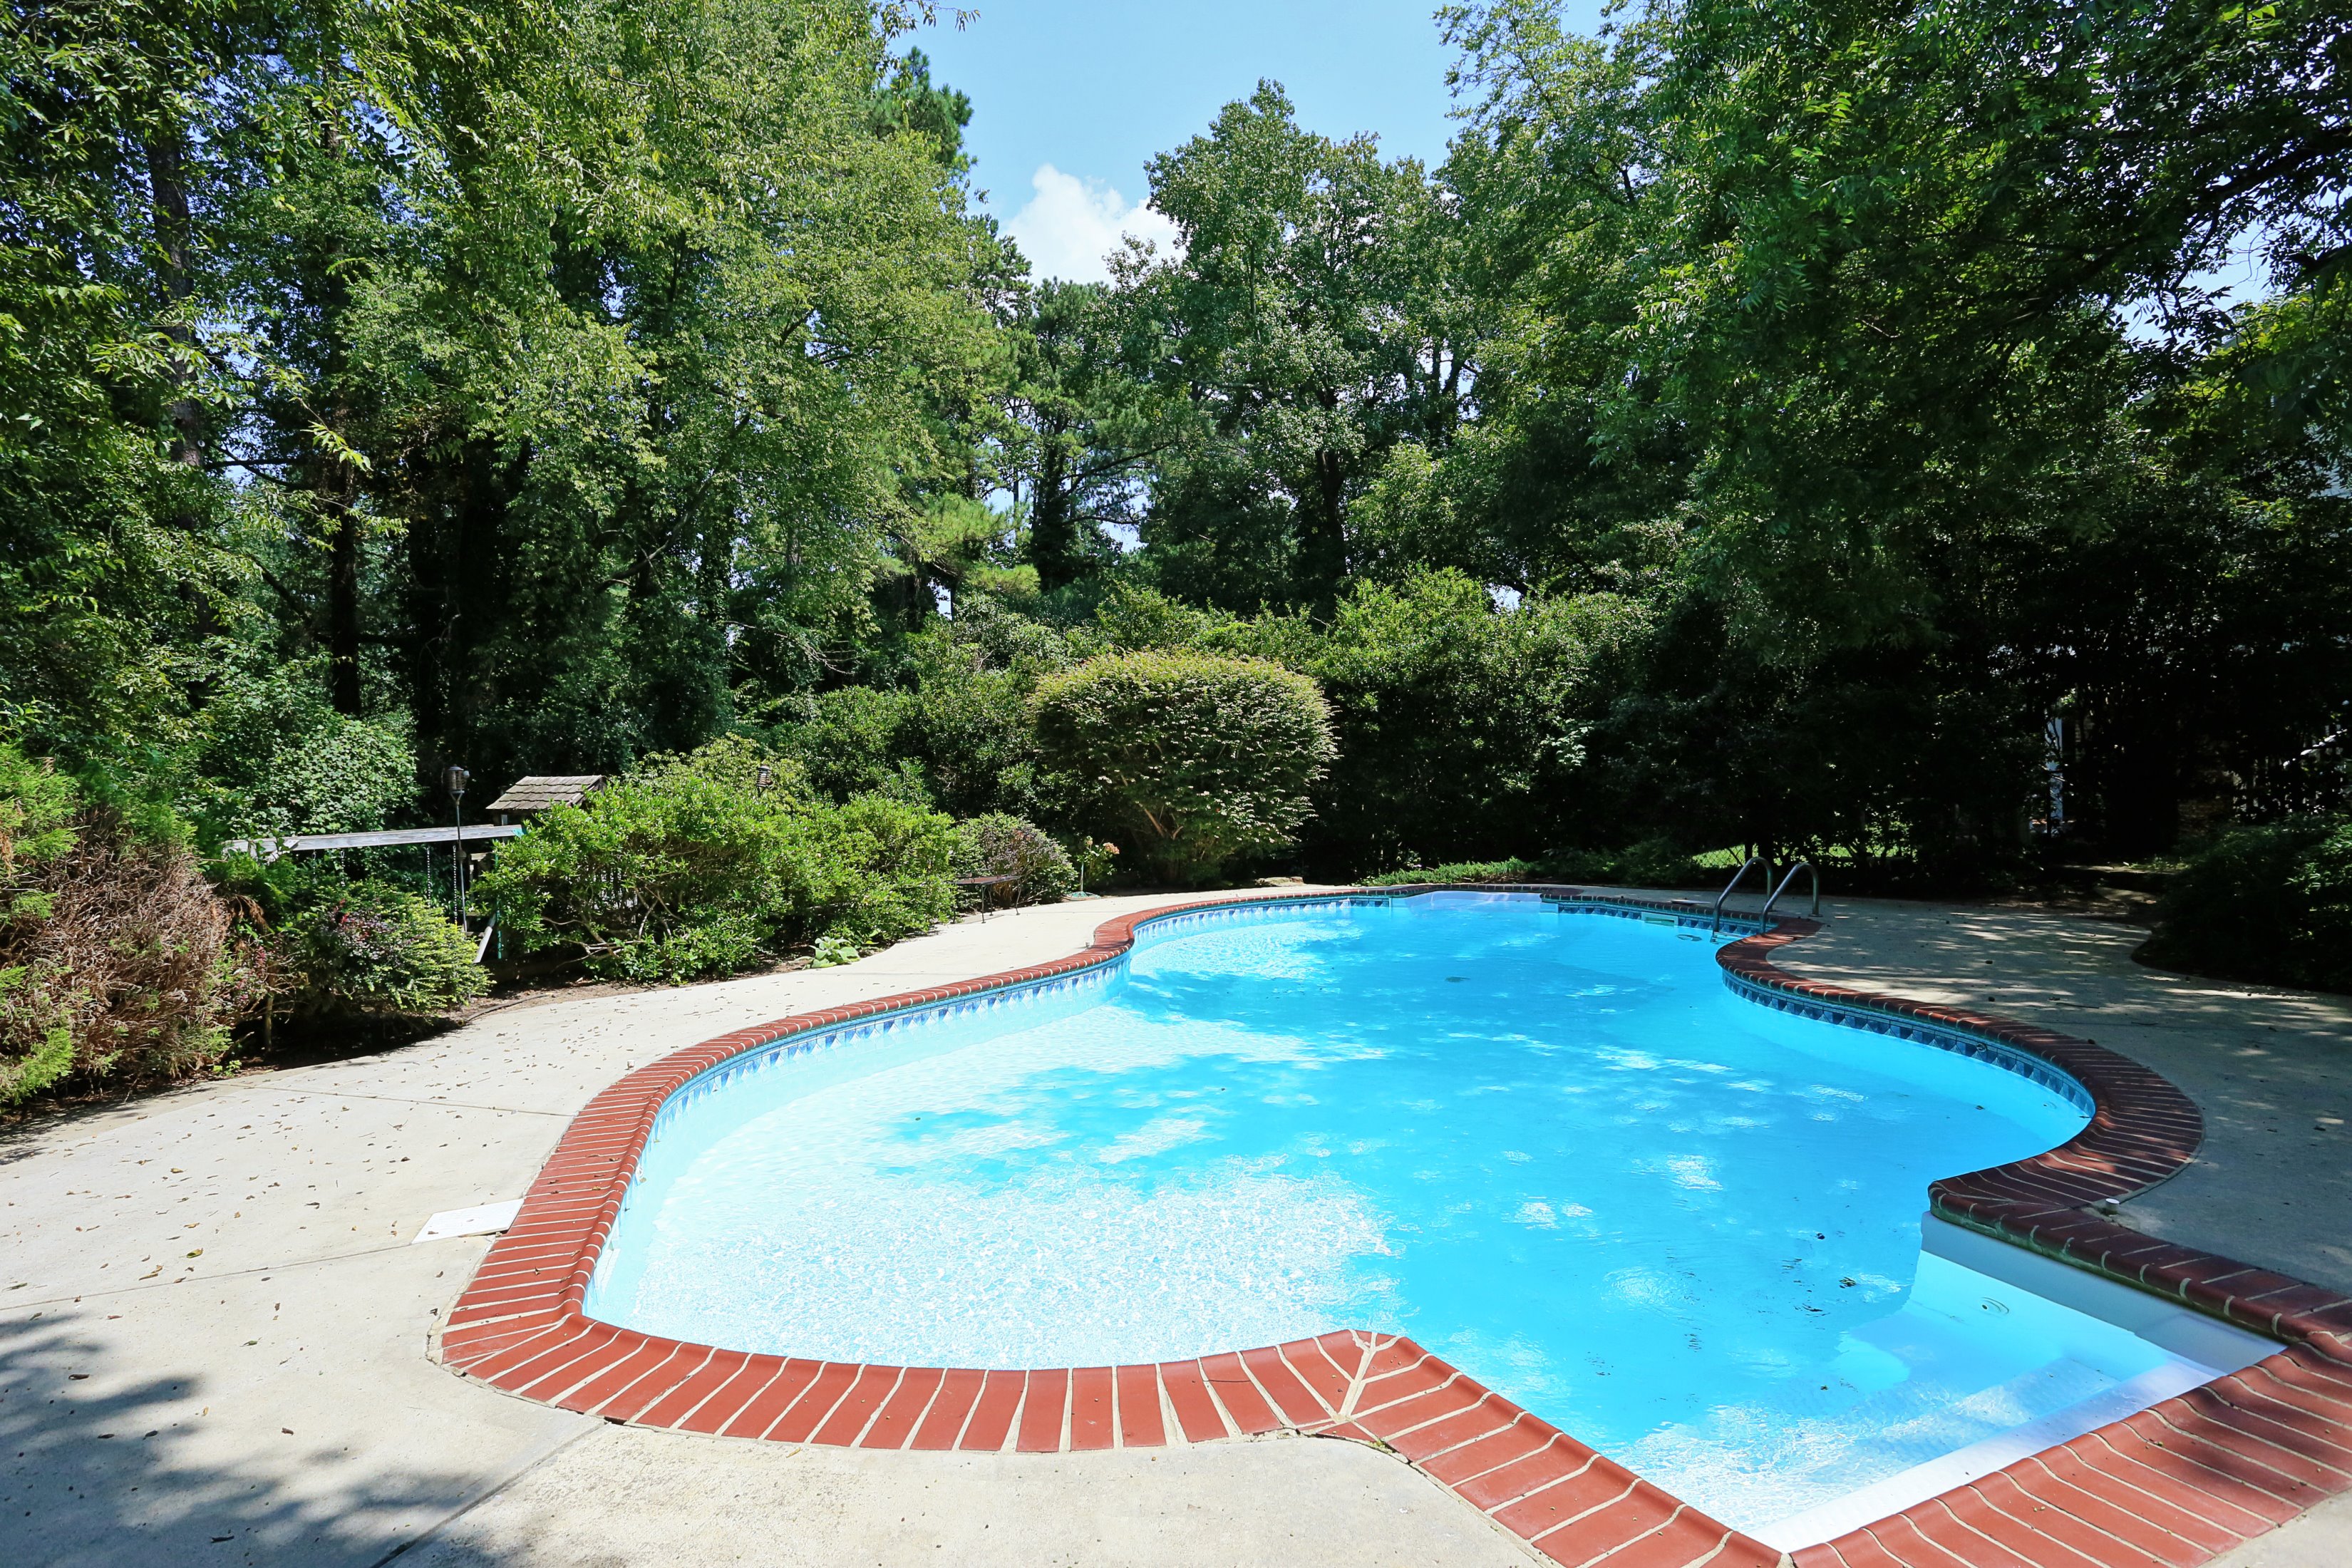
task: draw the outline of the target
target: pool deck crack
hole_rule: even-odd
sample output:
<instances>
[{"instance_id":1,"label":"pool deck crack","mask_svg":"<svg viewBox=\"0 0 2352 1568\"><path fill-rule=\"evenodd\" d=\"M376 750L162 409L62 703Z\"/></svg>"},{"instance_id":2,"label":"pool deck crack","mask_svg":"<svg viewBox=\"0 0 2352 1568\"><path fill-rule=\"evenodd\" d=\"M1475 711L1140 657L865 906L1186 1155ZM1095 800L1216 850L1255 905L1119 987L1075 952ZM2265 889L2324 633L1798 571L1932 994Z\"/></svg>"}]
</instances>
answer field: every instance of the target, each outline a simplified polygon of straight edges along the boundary
<instances>
[{"instance_id":1,"label":"pool deck crack","mask_svg":"<svg viewBox=\"0 0 2352 1568\"><path fill-rule=\"evenodd\" d=\"M572 1113L445 1100L309 1089L286 1089L278 1091L298 1098L341 1100L357 1099L434 1108L467 1109L494 1113L553 1118L569 1121L573 1119Z\"/></svg>"},{"instance_id":2,"label":"pool deck crack","mask_svg":"<svg viewBox=\"0 0 2352 1568\"><path fill-rule=\"evenodd\" d=\"M416 1547L430 1542L458 1520L505 1490L583 1437L603 1428L605 1423L583 1415L572 1429L562 1431L488 1485L415 1535L399 1543L369 1564L369 1568L382 1568Z\"/></svg>"},{"instance_id":3,"label":"pool deck crack","mask_svg":"<svg viewBox=\"0 0 2352 1568\"><path fill-rule=\"evenodd\" d=\"M184 1276L179 1279L103 1289L89 1289L25 1301L6 1303L7 1312L78 1302L87 1298L103 1299L169 1289L190 1284L206 1284L380 1255L406 1248L410 1242L397 1242L352 1251L262 1265L217 1273Z\"/></svg>"}]
</instances>

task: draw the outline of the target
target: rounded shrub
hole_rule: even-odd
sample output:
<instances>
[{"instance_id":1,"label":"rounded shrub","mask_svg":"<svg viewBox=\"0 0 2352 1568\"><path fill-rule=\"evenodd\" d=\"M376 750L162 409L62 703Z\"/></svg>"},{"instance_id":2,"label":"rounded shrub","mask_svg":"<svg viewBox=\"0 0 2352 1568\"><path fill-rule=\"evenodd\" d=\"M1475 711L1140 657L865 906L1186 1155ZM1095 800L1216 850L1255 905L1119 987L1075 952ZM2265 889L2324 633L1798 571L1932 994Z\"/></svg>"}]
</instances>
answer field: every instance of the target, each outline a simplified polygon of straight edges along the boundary
<instances>
[{"instance_id":1,"label":"rounded shrub","mask_svg":"<svg viewBox=\"0 0 2352 1568\"><path fill-rule=\"evenodd\" d=\"M1076 887L1076 871L1067 853L1055 840L1028 820L1007 813L989 813L957 825L957 872L963 876L1013 876L1012 901L1020 905L1059 901Z\"/></svg>"},{"instance_id":2,"label":"rounded shrub","mask_svg":"<svg viewBox=\"0 0 2352 1568\"><path fill-rule=\"evenodd\" d=\"M1050 765L1067 776L1077 795L1118 828L1139 868L1181 886L1207 882L1232 860L1286 847L1311 813L1308 790L1335 756L1328 706L1315 680L1269 662L1173 650L1152 650L1105 656L1044 679L1033 700L1038 737Z\"/></svg>"},{"instance_id":3,"label":"rounded shrub","mask_svg":"<svg viewBox=\"0 0 2352 1568\"><path fill-rule=\"evenodd\" d=\"M799 765L730 737L688 756L657 758L574 806L558 806L501 849L496 867L475 885L476 908L495 904L508 935L527 952L575 951L592 973L618 978L677 981L742 970L831 934L863 948L919 932L952 910L953 824L946 816L883 795L859 795L837 805L813 793ZM757 783L762 764L772 770L767 788Z\"/></svg>"},{"instance_id":4,"label":"rounded shrub","mask_svg":"<svg viewBox=\"0 0 2352 1568\"><path fill-rule=\"evenodd\" d=\"M2352 823L2309 816L2275 825L2224 829L2171 878L2159 906L2158 929L2137 955L2148 963L2230 978L2352 993Z\"/></svg>"},{"instance_id":5,"label":"rounded shrub","mask_svg":"<svg viewBox=\"0 0 2352 1568\"><path fill-rule=\"evenodd\" d=\"M488 990L488 975L475 960L475 942L438 906L411 892L378 882L360 881L299 913L285 930L284 955L297 975L291 1006L299 1013L327 1016L383 1017L436 1014L464 1005Z\"/></svg>"}]
</instances>

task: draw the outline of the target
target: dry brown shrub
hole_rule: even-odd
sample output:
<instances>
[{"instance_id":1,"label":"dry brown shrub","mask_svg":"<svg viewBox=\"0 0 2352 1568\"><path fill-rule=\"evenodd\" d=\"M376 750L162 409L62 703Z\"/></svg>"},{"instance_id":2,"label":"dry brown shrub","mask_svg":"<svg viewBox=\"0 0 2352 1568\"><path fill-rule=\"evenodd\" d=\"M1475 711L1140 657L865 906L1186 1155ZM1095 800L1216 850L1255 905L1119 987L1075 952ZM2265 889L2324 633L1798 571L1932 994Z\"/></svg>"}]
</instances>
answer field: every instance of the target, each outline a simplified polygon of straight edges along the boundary
<instances>
[{"instance_id":1,"label":"dry brown shrub","mask_svg":"<svg viewBox=\"0 0 2352 1568\"><path fill-rule=\"evenodd\" d=\"M0 1068L24 1068L47 1057L65 1072L40 1071L43 1081L67 1076L130 1087L170 1081L204 1070L222 1059L230 1045L229 1024L260 1002L268 986L268 964L259 947L235 935L231 909L204 878L194 857L184 848L140 842L101 813L78 823L79 841L68 852L29 868L19 883L47 904L44 918L18 921L0 932L0 970L20 969L23 983L0 990ZM0 1082L0 1104L42 1086L35 1081ZM70 1063L56 1063L60 1029L70 1042Z\"/></svg>"}]
</instances>

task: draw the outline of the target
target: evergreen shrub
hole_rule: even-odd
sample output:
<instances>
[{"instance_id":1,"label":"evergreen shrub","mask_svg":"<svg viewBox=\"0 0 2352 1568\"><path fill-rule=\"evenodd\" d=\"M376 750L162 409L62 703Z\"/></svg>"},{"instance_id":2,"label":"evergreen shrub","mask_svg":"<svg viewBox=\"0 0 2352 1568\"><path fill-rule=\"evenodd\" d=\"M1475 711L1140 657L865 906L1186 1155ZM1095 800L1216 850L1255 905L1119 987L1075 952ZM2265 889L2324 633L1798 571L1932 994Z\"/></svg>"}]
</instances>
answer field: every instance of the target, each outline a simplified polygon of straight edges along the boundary
<instances>
[{"instance_id":1,"label":"evergreen shrub","mask_svg":"<svg viewBox=\"0 0 2352 1568\"><path fill-rule=\"evenodd\" d=\"M1011 901L1017 904L1058 902L1076 887L1076 870L1067 852L1034 824L1008 813L987 813L957 825L957 871L963 876L1013 876Z\"/></svg>"},{"instance_id":2,"label":"evergreen shrub","mask_svg":"<svg viewBox=\"0 0 2352 1568\"><path fill-rule=\"evenodd\" d=\"M1028 708L1029 679L1014 672L971 668L950 651L919 669L920 684L911 690L846 687L795 699L774 733L780 749L805 767L812 785L837 802L861 793L881 794L966 816L1003 810L1024 815L1036 805L1035 748Z\"/></svg>"},{"instance_id":3,"label":"evergreen shrub","mask_svg":"<svg viewBox=\"0 0 2352 1568\"><path fill-rule=\"evenodd\" d=\"M2276 825L2227 828L2204 845L2169 881L2159 904L2157 931L2137 954L2148 963L2234 979L2352 993L2352 821L2306 816Z\"/></svg>"},{"instance_id":4,"label":"evergreen shrub","mask_svg":"<svg viewBox=\"0 0 2352 1568\"><path fill-rule=\"evenodd\" d=\"M1500 860L1454 862L1429 868L1412 868L1360 878L1361 886L1399 886L1456 883L1570 883L1633 888L1677 889L1706 881L1706 875L1697 862L1664 839L1653 839L1616 851L1561 851L1535 861L1516 858Z\"/></svg>"},{"instance_id":5,"label":"evergreen shrub","mask_svg":"<svg viewBox=\"0 0 2352 1568\"><path fill-rule=\"evenodd\" d=\"M1150 650L1103 656L1042 679L1034 700L1037 735L1049 765L1066 776L1072 795L1118 831L1139 869L1181 886L1206 883L1232 861L1286 847L1312 812L1307 790L1327 770L1335 755L1329 710L1316 680L1268 662L1176 650Z\"/></svg>"},{"instance_id":6,"label":"evergreen shrub","mask_svg":"<svg viewBox=\"0 0 2352 1568\"><path fill-rule=\"evenodd\" d=\"M852 686L795 699L796 710L778 735L783 750L802 765L813 787L835 800L871 792L898 793L907 762L903 757L913 695L904 691Z\"/></svg>"},{"instance_id":7,"label":"evergreen shrub","mask_svg":"<svg viewBox=\"0 0 2352 1568\"><path fill-rule=\"evenodd\" d=\"M509 937L527 952L575 950L593 974L674 982L742 970L830 935L866 947L920 932L952 910L953 824L946 816L898 799L868 793L836 805L815 794L799 764L729 737L688 755L654 758L576 806L555 807L501 850L494 868L475 885L476 908L495 904ZM756 782L762 764L774 775L767 789Z\"/></svg>"},{"instance_id":8,"label":"evergreen shrub","mask_svg":"<svg viewBox=\"0 0 2352 1568\"><path fill-rule=\"evenodd\" d=\"M1616 850L1558 850L1541 861L1542 879L1640 889L1680 889L1720 883L1722 873L1710 871L1669 839L1655 837Z\"/></svg>"},{"instance_id":9,"label":"evergreen shrub","mask_svg":"<svg viewBox=\"0 0 2352 1568\"><path fill-rule=\"evenodd\" d=\"M1611 831L1589 809L1583 778L1585 733L1606 698L1595 667L1628 635L1633 614L1609 595L1527 601L1502 610L1481 584L1457 572L1412 572L1395 584L1359 583L1326 620L1297 613L1233 623L1202 633L1207 649L1267 658L1316 679L1329 700L1339 752L1312 792L1315 817L1304 835L1303 858L1317 875L1339 879L1370 867L1497 860Z\"/></svg>"},{"instance_id":10,"label":"evergreen shrub","mask_svg":"<svg viewBox=\"0 0 2352 1568\"><path fill-rule=\"evenodd\" d=\"M1359 885L1373 887L1454 884L1459 883L1515 883L1549 880L1537 863L1517 858L1495 861L1456 862L1428 868L1410 868L1360 878Z\"/></svg>"},{"instance_id":11,"label":"evergreen shrub","mask_svg":"<svg viewBox=\"0 0 2352 1568\"><path fill-rule=\"evenodd\" d=\"M415 799L415 759L404 719L362 719L339 714L320 696L323 662L315 660L258 674L235 668L222 671L176 760L183 779L181 805L211 837L382 829Z\"/></svg>"},{"instance_id":12,"label":"evergreen shrub","mask_svg":"<svg viewBox=\"0 0 2352 1568\"><path fill-rule=\"evenodd\" d=\"M387 1016L429 1015L461 1007L488 989L488 973L475 961L475 942L439 907L415 893L375 881L360 881L299 912L286 927L283 946L296 1012L318 1016Z\"/></svg>"}]
</instances>

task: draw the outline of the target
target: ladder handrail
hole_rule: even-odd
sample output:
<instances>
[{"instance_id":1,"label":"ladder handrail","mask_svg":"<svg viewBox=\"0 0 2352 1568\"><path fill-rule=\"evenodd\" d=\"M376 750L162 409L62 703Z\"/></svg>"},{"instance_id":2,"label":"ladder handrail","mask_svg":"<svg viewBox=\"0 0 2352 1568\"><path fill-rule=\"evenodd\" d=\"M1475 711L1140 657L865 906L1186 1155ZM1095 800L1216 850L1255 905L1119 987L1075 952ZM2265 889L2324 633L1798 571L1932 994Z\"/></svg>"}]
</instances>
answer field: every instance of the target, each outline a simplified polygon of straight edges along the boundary
<instances>
[{"instance_id":1,"label":"ladder handrail","mask_svg":"<svg viewBox=\"0 0 2352 1568\"><path fill-rule=\"evenodd\" d=\"M1821 881L1818 871L1809 860L1800 859L1792 863L1780 883L1768 899L1761 912L1763 918L1769 918L1774 905L1789 888L1801 869L1810 873L1811 880L1811 900L1810 914L1817 918L1820 913L1821 893Z\"/></svg>"},{"instance_id":2,"label":"ladder handrail","mask_svg":"<svg viewBox=\"0 0 2352 1568\"><path fill-rule=\"evenodd\" d=\"M1714 903L1712 934L1719 934L1724 902L1738 887L1750 868L1760 866L1764 868L1764 887L1769 893L1772 880L1772 868L1768 858L1759 856L1751 856L1742 863L1731 879L1717 896Z\"/></svg>"}]
</instances>

